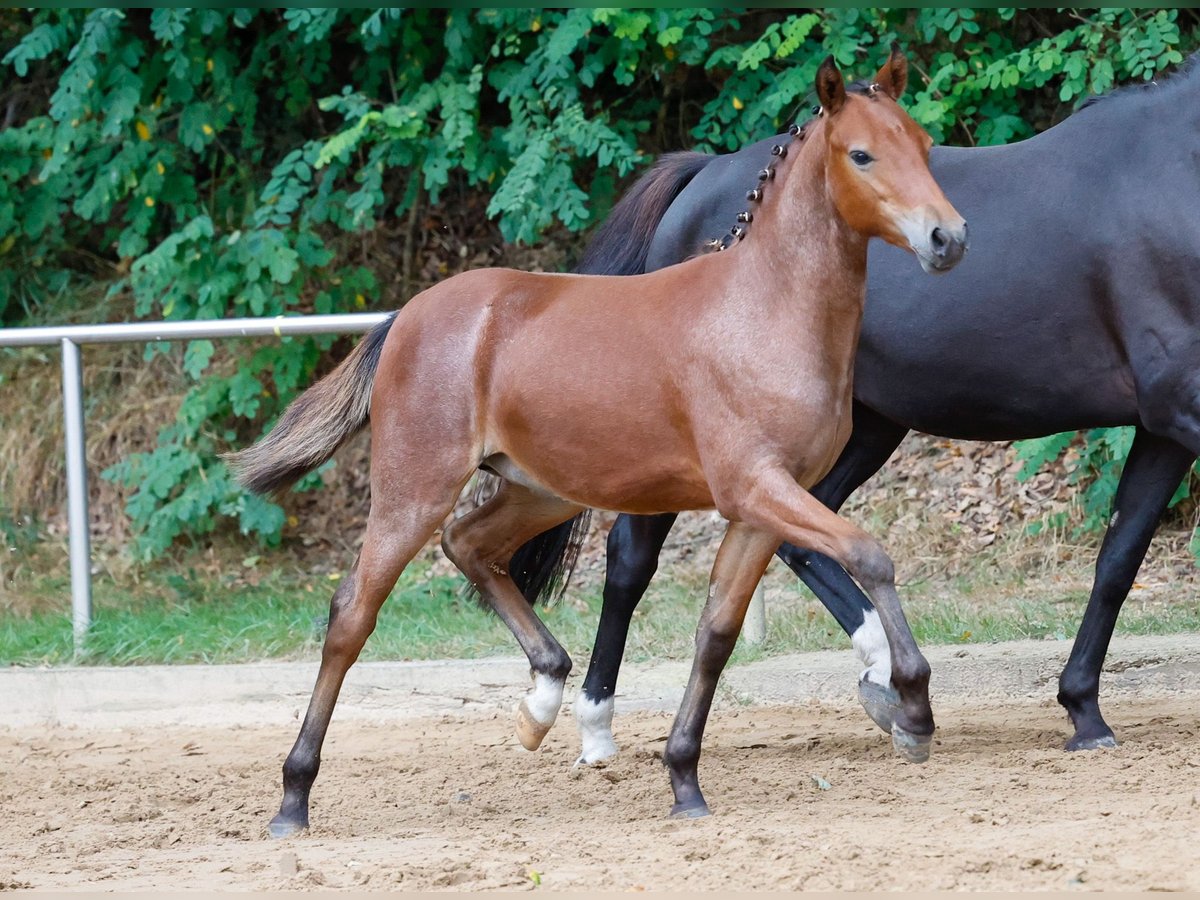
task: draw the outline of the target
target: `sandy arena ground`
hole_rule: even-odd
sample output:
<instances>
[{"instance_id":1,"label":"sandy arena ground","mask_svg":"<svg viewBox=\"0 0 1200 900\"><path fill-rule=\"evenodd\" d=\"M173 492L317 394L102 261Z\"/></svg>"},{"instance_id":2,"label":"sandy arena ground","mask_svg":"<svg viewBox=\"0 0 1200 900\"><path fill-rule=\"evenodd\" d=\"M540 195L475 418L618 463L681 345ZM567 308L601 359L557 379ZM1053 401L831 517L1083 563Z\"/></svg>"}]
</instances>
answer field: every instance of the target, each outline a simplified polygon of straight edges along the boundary
<instances>
[{"instance_id":1,"label":"sandy arena ground","mask_svg":"<svg viewBox=\"0 0 1200 900\"><path fill-rule=\"evenodd\" d=\"M1055 674L1070 646L1063 642L936 648L930 653L939 730L932 760L922 767L901 763L852 700L853 663L848 654L805 654L746 665L732 672L710 724L700 773L714 816L700 821L668 821L670 790L660 759L683 666L628 668L617 719L621 755L603 769L571 769L578 745L568 710L536 755L516 745L507 708L520 696L519 664L381 664L354 675L333 725L313 799L313 830L302 838L270 842L263 831L278 802L279 766L295 735L296 699L308 693L313 665L184 669L173 694L168 670L78 670L74 673L0 671L0 692L16 711L0 735L0 889L482 889L646 889L1200 889L1200 634L1167 638L1118 638L1105 679L1105 711L1124 743L1116 750L1081 755L1061 752L1068 725L1053 699ZM107 714L92 696L72 705L61 679L75 677L112 689ZM285 695L269 685L295 682Z\"/></svg>"}]
</instances>

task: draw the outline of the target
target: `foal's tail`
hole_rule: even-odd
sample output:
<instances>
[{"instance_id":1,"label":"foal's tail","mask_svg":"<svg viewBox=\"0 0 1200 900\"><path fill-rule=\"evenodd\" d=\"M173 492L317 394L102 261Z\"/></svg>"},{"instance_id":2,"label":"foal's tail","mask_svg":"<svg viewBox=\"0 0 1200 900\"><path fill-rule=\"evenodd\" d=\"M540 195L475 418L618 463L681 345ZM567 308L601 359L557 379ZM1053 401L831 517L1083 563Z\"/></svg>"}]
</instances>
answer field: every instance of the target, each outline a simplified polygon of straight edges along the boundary
<instances>
[{"instance_id":1,"label":"foal's tail","mask_svg":"<svg viewBox=\"0 0 1200 900\"><path fill-rule=\"evenodd\" d=\"M667 210L682 190L713 158L707 154L690 152L665 154L624 194L588 245L575 271L582 274L631 275L644 273L648 252L655 232ZM588 529L590 513L585 512L530 540L516 551L509 565L510 575L529 603L551 600L565 590Z\"/></svg>"},{"instance_id":2,"label":"foal's tail","mask_svg":"<svg viewBox=\"0 0 1200 900\"><path fill-rule=\"evenodd\" d=\"M291 485L302 476L328 460L342 443L365 426L369 418L370 397L381 350L395 313L375 326L335 370L310 387L291 403L270 433L249 448L226 456L240 483L253 492L263 494L275 493Z\"/></svg>"}]
</instances>

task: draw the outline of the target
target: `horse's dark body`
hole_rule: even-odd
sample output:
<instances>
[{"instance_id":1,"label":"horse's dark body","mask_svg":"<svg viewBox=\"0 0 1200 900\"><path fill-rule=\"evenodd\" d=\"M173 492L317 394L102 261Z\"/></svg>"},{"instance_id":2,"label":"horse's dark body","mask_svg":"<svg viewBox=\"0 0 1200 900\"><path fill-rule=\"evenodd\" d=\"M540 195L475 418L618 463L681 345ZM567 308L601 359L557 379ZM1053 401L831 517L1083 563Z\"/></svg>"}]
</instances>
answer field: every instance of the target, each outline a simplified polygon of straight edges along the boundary
<instances>
[{"instance_id":1,"label":"horse's dark body","mask_svg":"<svg viewBox=\"0 0 1200 900\"><path fill-rule=\"evenodd\" d=\"M1076 728L1069 749L1109 746L1115 741L1098 705L1099 674L1119 610L1169 499L1200 449L1200 72L1194 64L1165 84L1126 89L1086 107L1049 131L1014 145L978 149L934 148L930 166L947 195L971 224L973 252L959 269L941 278L922 277L899 251L881 245L871 249L866 310L855 369L855 428L835 468L812 492L834 510L883 464L909 429L961 439L1008 440L1101 426L1132 425L1138 427L1097 564L1095 585L1058 693ZM644 257L648 270L702 253L704 241L727 233L775 138L713 160L696 173L663 215ZM608 581L597 644L580 702L607 703L608 715L630 616L656 568L657 556L674 516L619 518L609 537ZM872 615L870 605L842 570L823 557L784 545L779 553L853 636ZM702 158L692 154L674 157L680 172L692 176ZM619 209L623 222L647 222L650 211ZM671 180L670 159L644 178ZM640 254L639 234L626 233L629 248ZM607 247L612 230L596 238Z\"/></svg>"}]
</instances>

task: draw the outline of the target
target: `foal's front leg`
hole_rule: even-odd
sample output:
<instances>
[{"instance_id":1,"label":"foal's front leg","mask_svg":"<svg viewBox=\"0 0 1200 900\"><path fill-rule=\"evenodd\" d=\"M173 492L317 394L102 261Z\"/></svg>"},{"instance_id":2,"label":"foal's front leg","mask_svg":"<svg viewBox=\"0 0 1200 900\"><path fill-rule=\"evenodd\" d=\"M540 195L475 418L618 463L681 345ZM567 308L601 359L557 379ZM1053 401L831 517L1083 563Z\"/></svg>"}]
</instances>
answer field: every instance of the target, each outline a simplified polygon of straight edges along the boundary
<instances>
[{"instance_id":1,"label":"foal's front leg","mask_svg":"<svg viewBox=\"0 0 1200 900\"><path fill-rule=\"evenodd\" d=\"M517 711L517 735L525 749L537 750L559 713L565 680L571 669L571 658L544 625L508 573L507 566L517 548L541 532L575 516L582 508L551 496L535 492L505 480L491 500L452 523L443 532L442 545L448 557L459 567L512 632L529 659L534 687L522 700Z\"/></svg>"},{"instance_id":2,"label":"foal's front leg","mask_svg":"<svg viewBox=\"0 0 1200 900\"><path fill-rule=\"evenodd\" d=\"M730 509L722 509L726 516L778 534L792 544L822 553L840 564L863 588L875 606L886 635L892 659L892 681L900 697L892 725L893 745L898 754L915 763L927 760L935 727L927 689L931 669L916 645L895 589L893 563L878 541L834 513L799 486L784 468L765 468L752 486L731 493Z\"/></svg>"},{"instance_id":3,"label":"foal's front leg","mask_svg":"<svg viewBox=\"0 0 1200 900\"><path fill-rule=\"evenodd\" d=\"M852 645L865 666L858 685L859 700L870 717L885 733L891 733L900 697L891 683L891 655L879 617L870 601L840 565L821 554L784 543L776 553L813 592L851 638ZM812 496L836 513L850 495L882 467L907 434L907 430L855 400L853 404L853 430L850 438L831 470L811 490Z\"/></svg>"},{"instance_id":4,"label":"foal's front leg","mask_svg":"<svg viewBox=\"0 0 1200 900\"><path fill-rule=\"evenodd\" d=\"M707 815L709 811L699 786L697 769L703 733L720 675L731 654L742 626L751 597L779 543L779 536L739 523L731 523L719 548L710 579L709 594L696 635L696 650L689 682L665 749L664 762L670 774L675 800L671 816L691 818Z\"/></svg>"}]
</instances>

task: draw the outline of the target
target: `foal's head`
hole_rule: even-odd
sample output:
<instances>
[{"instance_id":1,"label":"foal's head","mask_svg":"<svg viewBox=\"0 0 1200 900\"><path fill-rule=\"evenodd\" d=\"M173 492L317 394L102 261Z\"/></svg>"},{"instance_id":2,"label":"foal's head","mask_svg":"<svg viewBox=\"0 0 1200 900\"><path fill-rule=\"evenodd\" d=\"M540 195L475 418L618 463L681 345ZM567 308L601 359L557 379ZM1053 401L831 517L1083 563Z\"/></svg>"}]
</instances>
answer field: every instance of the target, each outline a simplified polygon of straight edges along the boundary
<instances>
[{"instance_id":1,"label":"foal's head","mask_svg":"<svg viewBox=\"0 0 1200 900\"><path fill-rule=\"evenodd\" d=\"M967 248L967 224L942 193L927 167L931 138L896 102L903 93L907 79L907 59L895 46L865 93L848 92L831 56L820 66L816 78L816 89L826 125L822 130L827 147L826 184L835 206L849 225L858 231L914 252L926 272L946 272L961 260Z\"/></svg>"}]
</instances>

